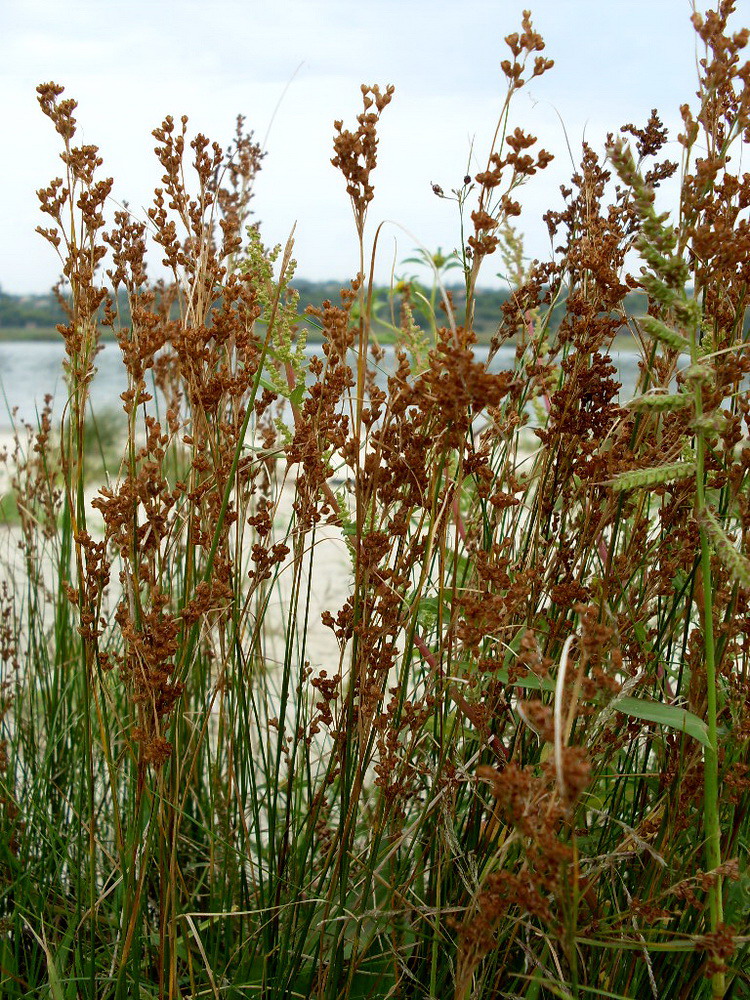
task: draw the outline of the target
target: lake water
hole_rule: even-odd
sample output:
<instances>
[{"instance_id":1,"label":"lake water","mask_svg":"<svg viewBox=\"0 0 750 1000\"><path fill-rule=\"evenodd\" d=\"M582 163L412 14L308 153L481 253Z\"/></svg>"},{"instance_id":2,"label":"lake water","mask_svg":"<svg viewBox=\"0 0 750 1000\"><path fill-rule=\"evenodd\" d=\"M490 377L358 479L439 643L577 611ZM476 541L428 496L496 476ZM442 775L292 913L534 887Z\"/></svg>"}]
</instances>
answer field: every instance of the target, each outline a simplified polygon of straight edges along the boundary
<instances>
[{"instance_id":1,"label":"lake water","mask_svg":"<svg viewBox=\"0 0 750 1000\"><path fill-rule=\"evenodd\" d=\"M7 432L11 426L11 409L18 407L16 421L27 421L36 427L36 415L42 406L45 394L50 393L54 396L53 413L56 418L60 418L66 398L62 364L64 356L64 347L62 340L47 342L8 341L0 343L0 431ZM96 411L121 408L120 394L127 386L119 348L116 344L108 343L97 357L97 373L91 385L91 400ZM620 394L621 401L631 398L637 375L637 354L623 352L612 356L618 367L619 379L623 384ZM492 369L499 371L513 366L514 348L508 345L500 350L493 360ZM393 358L392 349L386 348L387 354L382 366L387 370ZM487 347L477 347L476 354L478 359L487 358ZM320 345L310 345L307 352L310 356L321 353Z\"/></svg>"}]
</instances>

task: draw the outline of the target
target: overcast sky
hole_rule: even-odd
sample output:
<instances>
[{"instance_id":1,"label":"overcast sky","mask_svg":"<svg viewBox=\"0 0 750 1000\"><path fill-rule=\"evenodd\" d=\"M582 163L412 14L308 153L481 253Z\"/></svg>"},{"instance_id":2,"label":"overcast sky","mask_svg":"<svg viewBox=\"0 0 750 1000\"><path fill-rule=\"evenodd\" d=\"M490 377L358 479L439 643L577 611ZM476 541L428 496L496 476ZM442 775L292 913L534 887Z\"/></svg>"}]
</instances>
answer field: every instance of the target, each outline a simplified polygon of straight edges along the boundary
<instances>
[{"instance_id":1,"label":"overcast sky","mask_svg":"<svg viewBox=\"0 0 750 1000\"><path fill-rule=\"evenodd\" d=\"M548 42L545 55L555 60L555 68L518 94L511 122L534 132L557 160L528 184L522 223L530 256L546 256L550 249L541 213L560 202L559 185L572 171L561 120L576 155L583 138L601 150L607 132L627 122L643 125L652 107L658 107L673 139L679 127L679 104L694 101L696 47L688 0L405 0L129 0L0 0L0 89L4 135L0 191L0 289L15 293L46 291L60 270L50 247L33 230L42 222L35 191L60 172L56 134L36 104L35 85L53 79L78 101L79 139L100 146L105 174L115 177L114 197L142 216L160 175L150 134L166 114L190 116L190 127L226 145L232 137L236 115L241 112L268 153L257 181L254 205L267 244L285 241L295 221L298 276L346 281L357 269L356 240L343 180L330 164L333 119L350 124L361 109L359 83L394 83L397 93L383 115L375 198L368 217L370 236L379 220L390 219L379 260L378 278L386 281L393 264L412 253L416 239L431 249L453 250L459 239L456 206L433 196L432 182L447 190L462 182L472 142L477 156L471 171L481 170L506 88L498 65L508 52L502 38L519 27L522 6L531 6L534 24ZM741 0L735 29L747 22ZM489 260L485 280L498 269Z\"/></svg>"}]
</instances>

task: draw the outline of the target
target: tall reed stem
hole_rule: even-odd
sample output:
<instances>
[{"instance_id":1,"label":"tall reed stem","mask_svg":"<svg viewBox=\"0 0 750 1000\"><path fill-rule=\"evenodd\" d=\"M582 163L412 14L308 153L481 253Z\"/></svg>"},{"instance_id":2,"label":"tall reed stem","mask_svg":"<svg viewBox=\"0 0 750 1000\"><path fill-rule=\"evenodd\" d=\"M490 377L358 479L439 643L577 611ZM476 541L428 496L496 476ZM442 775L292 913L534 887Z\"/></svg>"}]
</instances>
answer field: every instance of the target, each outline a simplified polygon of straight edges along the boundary
<instances>
[{"instance_id":1,"label":"tall reed stem","mask_svg":"<svg viewBox=\"0 0 750 1000\"><path fill-rule=\"evenodd\" d=\"M704 823L706 838L706 863L709 870L718 869L721 864L721 836L719 812L716 651L713 622L713 589L710 540L700 517L706 509L705 480L706 434L700 425L700 419L703 415L702 381L696 378L694 390L694 404L698 428L696 434L696 512L699 521L701 584L703 595L704 640L709 746L704 747ZM723 922L722 877L717 874L709 893L711 930L714 934ZM724 972L717 972L712 977L712 997L717 1000L725 995L726 985ZM692 332L691 352L693 364L698 364L698 329L694 326Z\"/></svg>"}]
</instances>

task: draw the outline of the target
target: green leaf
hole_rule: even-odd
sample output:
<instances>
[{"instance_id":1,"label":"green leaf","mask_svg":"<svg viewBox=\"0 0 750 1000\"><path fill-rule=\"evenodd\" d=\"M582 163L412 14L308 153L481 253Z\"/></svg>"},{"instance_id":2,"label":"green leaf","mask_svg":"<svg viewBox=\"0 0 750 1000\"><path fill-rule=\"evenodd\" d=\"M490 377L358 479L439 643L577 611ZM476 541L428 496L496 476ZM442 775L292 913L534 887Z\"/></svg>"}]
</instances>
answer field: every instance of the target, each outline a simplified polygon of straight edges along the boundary
<instances>
[{"instance_id":1,"label":"green leaf","mask_svg":"<svg viewBox=\"0 0 750 1000\"><path fill-rule=\"evenodd\" d=\"M553 677L539 677L533 674L529 674L512 682L509 681L509 673L507 669L501 669L492 671L492 676L500 682L513 687L518 687L527 690L541 690L549 692L554 692L555 688L555 682Z\"/></svg>"},{"instance_id":2,"label":"green leaf","mask_svg":"<svg viewBox=\"0 0 750 1000\"><path fill-rule=\"evenodd\" d=\"M303 401L306 387L302 384L297 386L289 395L289 399L292 404L299 407Z\"/></svg>"},{"instance_id":3,"label":"green leaf","mask_svg":"<svg viewBox=\"0 0 750 1000\"><path fill-rule=\"evenodd\" d=\"M704 746L711 747L706 723L696 715L684 709L650 700L626 696L616 700L612 705L614 709L630 716L671 728L685 733L698 741Z\"/></svg>"},{"instance_id":4,"label":"green leaf","mask_svg":"<svg viewBox=\"0 0 750 1000\"><path fill-rule=\"evenodd\" d=\"M615 700L611 705L612 708L624 714L683 732L707 747L711 746L706 723L696 715L684 709L647 699L625 696ZM555 691L555 680L551 677L538 677L531 674L512 682L511 686L529 690L540 690L551 692ZM508 684L508 670L502 669L494 672L493 676L503 683Z\"/></svg>"},{"instance_id":5,"label":"green leaf","mask_svg":"<svg viewBox=\"0 0 750 1000\"><path fill-rule=\"evenodd\" d=\"M417 607L417 619L422 625L434 623L441 613L441 602L435 597L425 597L420 600ZM450 611L452 596L450 593L443 593L442 610L445 615L450 616Z\"/></svg>"}]
</instances>

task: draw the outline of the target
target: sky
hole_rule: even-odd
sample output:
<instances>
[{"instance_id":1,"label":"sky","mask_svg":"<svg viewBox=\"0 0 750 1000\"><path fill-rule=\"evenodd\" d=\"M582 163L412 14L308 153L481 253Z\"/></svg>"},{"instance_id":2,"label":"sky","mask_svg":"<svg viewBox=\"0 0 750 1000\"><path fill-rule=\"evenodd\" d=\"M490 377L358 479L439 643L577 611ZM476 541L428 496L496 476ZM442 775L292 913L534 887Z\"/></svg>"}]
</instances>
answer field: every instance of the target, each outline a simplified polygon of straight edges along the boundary
<instances>
[{"instance_id":1,"label":"sky","mask_svg":"<svg viewBox=\"0 0 750 1000\"><path fill-rule=\"evenodd\" d=\"M349 280L359 267L356 235L343 179L330 164L334 119L352 126L361 108L360 83L395 84L394 101L383 112L374 199L368 214L368 239L385 219L375 270L379 282L414 271L402 263L420 245L431 251L454 249L460 240L457 206L434 197L432 183L450 191L466 174L483 168L506 89L499 62L508 54L503 37L517 29L526 4L556 66L516 95L509 125L530 130L557 159L529 181L523 195L524 213L518 222L529 257L547 258L551 248L541 214L562 204L558 186L569 179L582 139L601 151L607 134L629 121L641 126L657 106L673 141L680 127L679 104L695 101L697 48L687 0L504 0L210 0L0 0L0 105L3 109L4 147L0 165L0 290L17 294L46 292L59 275L59 260L34 228L43 222L35 191L60 173L58 137L36 103L36 85L53 79L78 101L79 141L97 144L104 159L103 175L115 177L111 211L124 201L143 219L160 176L150 133L167 114L190 116L189 129L227 146L240 113L268 154L256 182L253 207L266 245L285 243L294 225L297 275L312 280ZM500 264L489 259L482 280L491 285ZM750 21L739 1L735 29Z\"/></svg>"}]
</instances>

